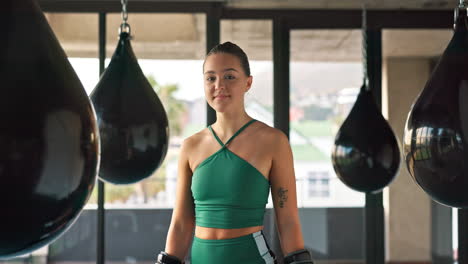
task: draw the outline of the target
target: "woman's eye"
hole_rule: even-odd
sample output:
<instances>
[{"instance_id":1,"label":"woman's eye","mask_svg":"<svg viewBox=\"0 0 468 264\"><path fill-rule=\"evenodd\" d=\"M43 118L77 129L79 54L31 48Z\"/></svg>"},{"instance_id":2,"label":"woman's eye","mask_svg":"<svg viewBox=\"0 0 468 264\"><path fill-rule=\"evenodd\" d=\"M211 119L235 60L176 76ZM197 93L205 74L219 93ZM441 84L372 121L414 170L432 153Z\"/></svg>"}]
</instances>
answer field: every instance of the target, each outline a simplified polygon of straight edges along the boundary
<instances>
[{"instance_id":1,"label":"woman's eye","mask_svg":"<svg viewBox=\"0 0 468 264\"><path fill-rule=\"evenodd\" d=\"M234 77L236 76L231 75L227 75L226 77L225 75L225 79L231 80L236 78Z\"/></svg>"},{"instance_id":2,"label":"woman's eye","mask_svg":"<svg viewBox=\"0 0 468 264\"><path fill-rule=\"evenodd\" d=\"M206 80L209 81L214 81L215 79L215 77L207 77Z\"/></svg>"}]
</instances>

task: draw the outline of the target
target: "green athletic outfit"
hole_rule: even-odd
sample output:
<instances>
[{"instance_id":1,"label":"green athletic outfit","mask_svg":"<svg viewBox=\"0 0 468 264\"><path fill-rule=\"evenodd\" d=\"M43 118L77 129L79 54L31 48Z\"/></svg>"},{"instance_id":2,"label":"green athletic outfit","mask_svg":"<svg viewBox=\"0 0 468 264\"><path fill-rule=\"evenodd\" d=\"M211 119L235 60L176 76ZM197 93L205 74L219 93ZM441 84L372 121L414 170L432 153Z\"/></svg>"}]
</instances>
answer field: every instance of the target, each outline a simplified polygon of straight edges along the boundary
<instances>
[{"instance_id":1,"label":"green athletic outfit","mask_svg":"<svg viewBox=\"0 0 468 264\"><path fill-rule=\"evenodd\" d=\"M211 127L208 127L222 148L200 163L193 173L191 190L195 203L195 217L197 226L230 229L263 225L263 219L268 198L270 185L268 180L254 167L246 161L228 149L227 145L250 124L257 120L253 119L243 126L224 144L217 136ZM194 237L191 252L191 264L250 264L273 263L273 259L262 232L261 231L244 236L230 239L208 240Z\"/></svg>"}]
</instances>

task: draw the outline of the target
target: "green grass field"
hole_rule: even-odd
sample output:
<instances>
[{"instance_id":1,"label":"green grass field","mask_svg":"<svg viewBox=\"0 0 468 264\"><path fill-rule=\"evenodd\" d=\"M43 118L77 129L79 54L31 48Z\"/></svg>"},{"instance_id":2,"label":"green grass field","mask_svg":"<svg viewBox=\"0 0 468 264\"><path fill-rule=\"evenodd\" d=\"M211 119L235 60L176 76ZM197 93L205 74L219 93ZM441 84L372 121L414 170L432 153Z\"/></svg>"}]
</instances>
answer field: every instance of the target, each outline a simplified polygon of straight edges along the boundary
<instances>
[{"instance_id":1,"label":"green grass field","mask_svg":"<svg viewBox=\"0 0 468 264\"><path fill-rule=\"evenodd\" d=\"M326 155L313 145L293 145L291 146L293 153L294 159L297 161L324 161L330 158L326 156Z\"/></svg>"},{"instance_id":2,"label":"green grass field","mask_svg":"<svg viewBox=\"0 0 468 264\"><path fill-rule=\"evenodd\" d=\"M291 125L291 129L295 129L300 133L305 136L309 137L332 136L332 122L328 120L322 121L307 120L307 121L296 122L292 122Z\"/></svg>"}]
</instances>

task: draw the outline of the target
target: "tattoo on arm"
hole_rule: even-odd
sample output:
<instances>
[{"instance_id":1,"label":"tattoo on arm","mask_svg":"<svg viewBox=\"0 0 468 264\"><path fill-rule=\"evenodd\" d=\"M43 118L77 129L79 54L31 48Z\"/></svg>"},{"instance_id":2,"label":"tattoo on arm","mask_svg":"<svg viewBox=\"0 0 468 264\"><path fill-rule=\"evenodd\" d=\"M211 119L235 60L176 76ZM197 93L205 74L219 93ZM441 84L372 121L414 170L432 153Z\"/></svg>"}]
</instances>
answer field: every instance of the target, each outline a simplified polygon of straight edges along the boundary
<instances>
[{"instance_id":1,"label":"tattoo on arm","mask_svg":"<svg viewBox=\"0 0 468 264\"><path fill-rule=\"evenodd\" d=\"M280 208L282 208L284 207L284 203L286 202L288 198L287 194L288 190L281 187L280 187L277 192L277 194L279 198L279 204Z\"/></svg>"}]
</instances>

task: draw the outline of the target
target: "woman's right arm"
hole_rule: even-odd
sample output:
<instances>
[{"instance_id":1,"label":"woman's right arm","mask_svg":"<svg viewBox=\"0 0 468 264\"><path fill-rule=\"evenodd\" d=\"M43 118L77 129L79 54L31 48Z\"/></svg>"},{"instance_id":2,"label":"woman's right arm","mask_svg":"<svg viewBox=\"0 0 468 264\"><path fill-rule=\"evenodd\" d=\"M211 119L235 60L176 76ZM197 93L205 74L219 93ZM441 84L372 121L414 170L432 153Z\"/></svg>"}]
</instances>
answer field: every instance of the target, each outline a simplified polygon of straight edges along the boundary
<instances>
[{"instance_id":1,"label":"woman's right arm","mask_svg":"<svg viewBox=\"0 0 468 264\"><path fill-rule=\"evenodd\" d=\"M177 257L183 261L188 252L192 238L195 225L194 208L194 204L191 192L191 186L192 172L189 165L187 152L189 145L187 138L182 144L178 164L178 171L176 193L176 199L166 242L165 251L169 254Z\"/></svg>"}]
</instances>

